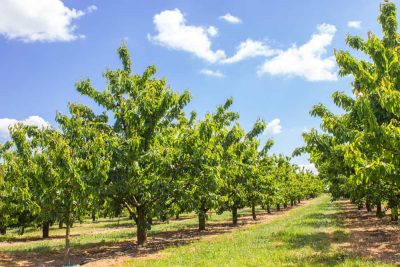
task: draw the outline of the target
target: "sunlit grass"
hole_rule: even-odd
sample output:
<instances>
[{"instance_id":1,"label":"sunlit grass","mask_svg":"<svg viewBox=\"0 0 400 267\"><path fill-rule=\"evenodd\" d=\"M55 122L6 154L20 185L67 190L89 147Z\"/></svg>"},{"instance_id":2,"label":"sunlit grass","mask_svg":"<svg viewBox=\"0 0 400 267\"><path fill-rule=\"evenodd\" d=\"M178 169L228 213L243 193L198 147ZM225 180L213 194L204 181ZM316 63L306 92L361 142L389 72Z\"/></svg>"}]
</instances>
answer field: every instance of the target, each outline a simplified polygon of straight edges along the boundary
<instances>
[{"instance_id":1,"label":"sunlit grass","mask_svg":"<svg viewBox=\"0 0 400 267\"><path fill-rule=\"evenodd\" d=\"M330 202L329 196L322 196L308 205L290 211L286 214L263 224L243 228L234 232L195 242L189 245L165 249L160 256L147 259L135 259L127 262L125 266L390 266L392 265L362 259L339 248L338 244L347 241L348 235L337 216L338 208L336 204Z\"/></svg>"}]
</instances>

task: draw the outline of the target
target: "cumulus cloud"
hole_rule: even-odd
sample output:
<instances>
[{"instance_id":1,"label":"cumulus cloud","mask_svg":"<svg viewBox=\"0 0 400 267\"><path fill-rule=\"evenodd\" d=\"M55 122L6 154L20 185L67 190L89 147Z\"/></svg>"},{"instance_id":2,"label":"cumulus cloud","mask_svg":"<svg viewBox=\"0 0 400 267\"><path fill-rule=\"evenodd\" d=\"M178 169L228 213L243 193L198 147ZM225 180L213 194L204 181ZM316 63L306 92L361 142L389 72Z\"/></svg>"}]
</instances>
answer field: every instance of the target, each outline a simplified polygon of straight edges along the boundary
<instances>
[{"instance_id":1,"label":"cumulus cloud","mask_svg":"<svg viewBox=\"0 0 400 267\"><path fill-rule=\"evenodd\" d=\"M208 27L207 31L210 36L213 37L218 35L218 29L216 27L212 26L211 26L209 27Z\"/></svg>"},{"instance_id":2,"label":"cumulus cloud","mask_svg":"<svg viewBox=\"0 0 400 267\"><path fill-rule=\"evenodd\" d=\"M266 130L265 128L265 133L268 135L274 135L278 134L282 132L282 127L280 123L281 123L280 119L278 118L276 118L271 121L272 122L267 123Z\"/></svg>"},{"instance_id":3,"label":"cumulus cloud","mask_svg":"<svg viewBox=\"0 0 400 267\"><path fill-rule=\"evenodd\" d=\"M285 51L282 51L276 56L266 60L264 64L259 67L258 74L261 75L267 74L272 75L298 76L304 78L309 81L332 81L337 80L337 76L334 70L336 66L334 56L324 57L327 52L326 47L330 45L336 32L336 26L325 23L317 26L317 33L313 34L310 40L306 43L299 47L295 45Z\"/></svg>"},{"instance_id":4,"label":"cumulus cloud","mask_svg":"<svg viewBox=\"0 0 400 267\"><path fill-rule=\"evenodd\" d=\"M229 13L228 13L224 15L219 17L219 19L221 19L229 23L234 24L239 24L243 21L241 19L237 17L232 15Z\"/></svg>"},{"instance_id":5,"label":"cumulus cloud","mask_svg":"<svg viewBox=\"0 0 400 267\"><path fill-rule=\"evenodd\" d=\"M255 57L261 56L268 57L274 55L278 53L278 50L275 50L271 48L263 42L259 41L255 41L251 39L247 39L239 44L234 55L221 61L221 63L230 64L236 63L245 59Z\"/></svg>"},{"instance_id":6,"label":"cumulus cloud","mask_svg":"<svg viewBox=\"0 0 400 267\"><path fill-rule=\"evenodd\" d=\"M202 74L206 76L216 77L220 78L225 76L224 74L217 70L216 71L208 69L203 69L199 72Z\"/></svg>"},{"instance_id":7,"label":"cumulus cloud","mask_svg":"<svg viewBox=\"0 0 400 267\"><path fill-rule=\"evenodd\" d=\"M362 21L348 21L347 25L349 28L360 29L362 24Z\"/></svg>"},{"instance_id":8,"label":"cumulus cloud","mask_svg":"<svg viewBox=\"0 0 400 267\"><path fill-rule=\"evenodd\" d=\"M84 35L75 33L77 27L74 23L75 20L87 13L95 11L97 7L93 5L88 7L87 11L78 10L66 7L61 0L2 0L0 11L0 35L4 36L8 39L15 39L27 42L45 41L49 42L60 41L72 41L80 38L84 38Z\"/></svg>"},{"instance_id":9,"label":"cumulus cloud","mask_svg":"<svg viewBox=\"0 0 400 267\"><path fill-rule=\"evenodd\" d=\"M211 42L210 37L215 36L218 32L215 27L208 27L187 25L186 19L179 9L175 9L173 10L166 10L154 16L153 21L157 34L153 36L149 35L148 38L155 43L172 49L181 50L191 53L198 57L211 63L214 63L226 57L224 50L219 50L213 51L211 48Z\"/></svg>"},{"instance_id":10,"label":"cumulus cloud","mask_svg":"<svg viewBox=\"0 0 400 267\"><path fill-rule=\"evenodd\" d=\"M10 137L9 132L9 127L10 127L18 123L22 123L26 125L41 127L50 127L49 123L39 116L29 116L28 118L19 121L15 119L4 118L0 118L0 138L4 139L8 139Z\"/></svg>"}]
</instances>

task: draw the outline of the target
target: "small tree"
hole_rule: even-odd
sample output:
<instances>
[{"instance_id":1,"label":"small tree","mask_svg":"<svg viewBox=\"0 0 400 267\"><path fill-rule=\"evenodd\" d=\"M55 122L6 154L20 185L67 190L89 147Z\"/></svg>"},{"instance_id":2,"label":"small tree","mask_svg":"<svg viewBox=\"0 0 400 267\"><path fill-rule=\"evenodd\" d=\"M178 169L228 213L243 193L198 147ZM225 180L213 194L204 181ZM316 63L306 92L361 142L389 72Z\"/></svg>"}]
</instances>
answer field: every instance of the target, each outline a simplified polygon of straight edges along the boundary
<instances>
[{"instance_id":1,"label":"small tree","mask_svg":"<svg viewBox=\"0 0 400 267\"><path fill-rule=\"evenodd\" d=\"M107 88L101 92L93 88L89 80L83 80L77 84L77 90L84 95L88 96L107 111L113 113L113 131L118 144L113 148L113 154L111 170L108 182L111 196L122 199L124 205L137 220L137 240L139 245L144 245L147 239L148 217L152 217L152 213L168 196L175 177L164 177L165 171L160 163L166 150L167 139L178 117L182 114L182 110L191 99L187 91L182 94L175 93L166 84L165 78L161 80L153 78L157 68L153 66L148 67L142 75L132 74L131 61L127 47L123 44L117 51L124 67L115 71L107 70L104 75L107 81Z\"/></svg>"}]
</instances>

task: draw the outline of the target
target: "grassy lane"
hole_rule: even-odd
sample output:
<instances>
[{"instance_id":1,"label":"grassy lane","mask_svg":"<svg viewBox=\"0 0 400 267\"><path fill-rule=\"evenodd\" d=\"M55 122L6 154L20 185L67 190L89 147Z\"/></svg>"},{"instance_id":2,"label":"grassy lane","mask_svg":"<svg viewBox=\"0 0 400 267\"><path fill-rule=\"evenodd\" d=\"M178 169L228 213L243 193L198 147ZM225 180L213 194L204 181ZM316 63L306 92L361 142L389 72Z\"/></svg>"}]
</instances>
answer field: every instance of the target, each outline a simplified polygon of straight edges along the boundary
<instances>
[{"instance_id":1,"label":"grassy lane","mask_svg":"<svg viewBox=\"0 0 400 267\"><path fill-rule=\"evenodd\" d=\"M337 215L339 208L335 203L331 203L329 196L324 195L314 200L308 205L290 211L286 214L267 223L243 228L234 232L202 240L189 245L166 249L157 255L150 258L136 259L126 262L126 266L250 266L392 266L382 263L360 259L340 249L340 244L347 241L348 236Z\"/></svg>"}]
</instances>

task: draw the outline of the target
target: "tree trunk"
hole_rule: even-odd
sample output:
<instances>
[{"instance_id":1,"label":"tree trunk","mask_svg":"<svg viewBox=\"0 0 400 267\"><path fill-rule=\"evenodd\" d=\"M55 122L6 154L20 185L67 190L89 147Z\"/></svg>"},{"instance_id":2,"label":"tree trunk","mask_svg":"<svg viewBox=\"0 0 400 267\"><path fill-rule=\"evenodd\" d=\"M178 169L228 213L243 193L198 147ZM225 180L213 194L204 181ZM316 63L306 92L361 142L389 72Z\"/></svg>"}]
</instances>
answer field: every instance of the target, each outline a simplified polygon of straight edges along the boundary
<instances>
[{"instance_id":1,"label":"tree trunk","mask_svg":"<svg viewBox=\"0 0 400 267\"><path fill-rule=\"evenodd\" d=\"M95 222L96 220L96 214L93 210L92 212L92 222Z\"/></svg>"},{"instance_id":2,"label":"tree trunk","mask_svg":"<svg viewBox=\"0 0 400 267\"><path fill-rule=\"evenodd\" d=\"M70 207L68 210L68 217L66 221L66 229L65 246L65 250L64 265L69 266L70 264L69 260L70 248L70 232L72 220L72 210Z\"/></svg>"},{"instance_id":3,"label":"tree trunk","mask_svg":"<svg viewBox=\"0 0 400 267\"><path fill-rule=\"evenodd\" d=\"M205 230L206 226L206 212L205 210L201 210L198 215L199 225L199 229L200 231Z\"/></svg>"},{"instance_id":4,"label":"tree trunk","mask_svg":"<svg viewBox=\"0 0 400 267\"><path fill-rule=\"evenodd\" d=\"M50 225L48 221L47 221L43 223L42 228L42 238L44 239L49 238L49 231Z\"/></svg>"},{"instance_id":5,"label":"tree trunk","mask_svg":"<svg viewBox=\"0 0 400 267\"><path fill-rule=\"evenodd\" d=\"M59 229L62 229L63 227L63 222L61 219L59 222Z\"/></svg>"},{"instance_id":6,"label":"tree trunk","mask_svg":"<svg viewBox=\"0 0 400 267\"><path fill-rule=\"evenodd\" d=\"M232 209L232 222L235 227L238 223L238 211L237 206L234 206Z\"/></svg>"},{"instance_id":7,"label":"tree trunk","mask_svg":"<svg viewBox=\"0 0 400 267\"><path fill-rule=\"evenodd\" d=\"M5 230L8 229L4 226L1 226L0 229L0 235L5 235L7 231Z\"/></svg>"},{"instance_id":8,"label":"tree trunk","mask_svg":"<svg viewBox=\"0 0 400 267\"><path fill-rule=\"evenodd\" d=\"M180 214L178 212L175 217L176 220L179 220L180 218Z\"/></svg>"},{"instance_id":9,"label":"tree trunk","mask_svg":"<svg viewBox=\"0 0 400 267\"><path fill-rule=\"evenodd\" d=\"M377 204L376 215L379 219L380 218L384 217L384 213L382 211L382 207L381 202L380 200Z\"/></svg>"},{"instance_id":10,"label":"tree trunk","mask_svg":"<svg viewBox=\"0 0 400 267\"><path fill-rule=\"evenodd\" d=\"M291 203L291 207L293 207L294 203L294 201L292 199L290 205Z\"/></svg>"},{"instance_id":11,"label":"tree trunk","mask_svg":"<svg viewBox=\"0 0 400 267\"><path fill-rule=\"evenodd\" d=\"M299 197L297 201L299 205L301 202L301 198L300 199Z\"/></svg>"},{"instance_id":12,"label":"tree trunk","mask_svg":"<svg viewBox=\"0 0 400 267\"><path fill-rule=\"evenodd\" d=\"M280 211L280 204L276 204L276 210L279 211Z\"/></svg>"},{"instance_id":13,"label":"tree trunk","mask_svg":"<svg viewBox=\"0 0 400 267\"><path fill-rule=\"evenodd\" d=\"M391 221L398 221L398 207L397 205L393 205L395 206L391 207Z\"/></svg>"},{"instance_id":14,"label":"tree trunk","mask_svg":"<svg viewBox=\"0 0 400 267\"><path fill-rule=\"evenodd\" d=\"M267 213L270 214L271 213L271 209L270 204L267 204Z\"/></svg>"},{"instance_id":15,"label":"tree trunk","mask_svg":"<svg viewBox=\"0 0 400 267\"><path fill-rule=\"evenodd\" d=\"M253 201L251 206L252 210L252 216L253 220L256 220L257 219L256 215L255 204Z\"/></svg>"},{"instance_id":16,"label":"tree trunk","mask_svg":"<svg viewBox=\"0 0 400 267\"><path fill-rule=\"evenodd\" d=\"M147 224L146 211L146 207L142 205L137 207L137 244L140 246L142 246L146 244L147 238Z\"/></svg>"},{"instance_id":17,"label":"tree trunk","mask_svg":"<svg viewBox=\"0 0 400 267\"><path fill-rule=\"evenodd\" d=\"M367 198L366 203L366 208L367 212L371 212L372 210L371 204L369 200Z\"/></svg>"},{"instance_id":18,"label":"tree trunk","mask_svg":"<svg viewBox=\"0 0 400 267\"><path fill-rule=\"evenodd\" d=\"M283 206L286 210L287 207L287 205L286 201L283 205Z\"/></svg>"}]
</instances>

